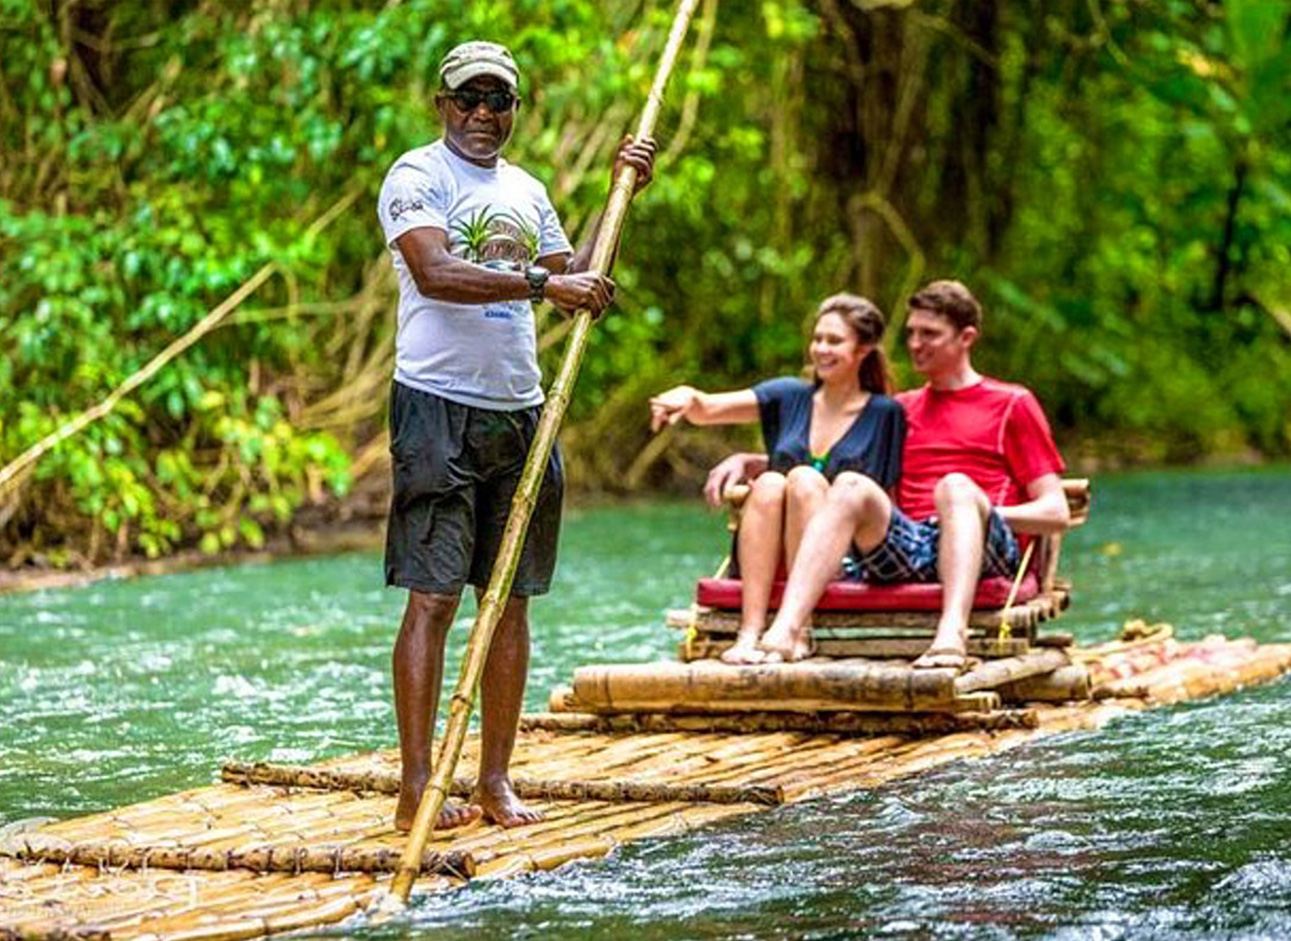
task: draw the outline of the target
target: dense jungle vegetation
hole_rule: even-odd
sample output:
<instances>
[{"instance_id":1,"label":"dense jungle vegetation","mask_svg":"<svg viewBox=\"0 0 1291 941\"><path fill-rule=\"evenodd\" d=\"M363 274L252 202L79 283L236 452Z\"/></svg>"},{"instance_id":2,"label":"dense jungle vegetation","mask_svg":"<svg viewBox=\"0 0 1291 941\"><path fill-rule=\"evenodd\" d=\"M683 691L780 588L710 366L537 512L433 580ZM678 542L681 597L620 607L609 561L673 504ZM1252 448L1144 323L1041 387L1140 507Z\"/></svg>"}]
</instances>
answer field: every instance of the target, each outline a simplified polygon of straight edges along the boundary
<instances>
[{"instance_id":1,"label":"dense jungle vegetation","mask_svg":"<svg viewBox=\"0 0 1291 941\"><path fill-rule=\"evenodd\" d=\"M756 440L752 433L647 432L645 397L680 380L718 389L797 371L815 302L844 287L870 295L892 314L898 367L901 301L920 281L953 274L971 284L988 306L979 366L1036 388L1070 457L1183 463L1214 455L1291 455L1291 3L1286 0L762 0L704 0L661 125L658 179L635 204L620 255L618 309L597 327L563 437L574 487L630 492L693 477L726 448ZM384 406L393 358L394 284L373 209L376 190L395 156L438 135L431 98L442 53L467 37L506 42L522 65L523 105L508 156L545 179L572 236L585 232L607 193L611 155L640 107L673 12L670 4L648 0L412 0L379 4L293 0L243 4L170 0L0 0L0 464L101 400L250 280L253 289L206 335L86 430L57 446L0 503L0 562L74 564L177 548L256 546L306 507L332 507L355 488L379 494L385 474ZM540 326L548 373L561 351L562 320L544 315Z\"/></svg>"}]
</instances>

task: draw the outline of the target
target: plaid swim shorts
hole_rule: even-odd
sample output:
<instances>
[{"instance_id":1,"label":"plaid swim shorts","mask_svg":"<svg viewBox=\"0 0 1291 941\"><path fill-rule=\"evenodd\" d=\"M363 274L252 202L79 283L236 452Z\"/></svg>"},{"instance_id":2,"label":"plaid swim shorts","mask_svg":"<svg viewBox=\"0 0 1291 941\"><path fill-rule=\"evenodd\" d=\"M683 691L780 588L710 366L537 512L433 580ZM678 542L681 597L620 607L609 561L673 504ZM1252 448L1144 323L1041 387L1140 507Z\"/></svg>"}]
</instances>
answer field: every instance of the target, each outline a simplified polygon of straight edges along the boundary
<instances>
[{"instance_id":1,"label":"plaid swim shorts","mask_svg":"<svg viewBox=\"0 0 1291 941\"><path fill-rule=\"evenodd\" d=\"M885 540L867 554L854 547L852 551L858 561L857 578L875 584L888 584L905 582L936 582L939 578L937 570L938 554L939 524L935 519L917 523L894 506ZM1016 573L1020 557L1018 540L995 508L991 509L987 526L981 577L1003 576L1010 577Z\"/></svg>"}]
</instances>

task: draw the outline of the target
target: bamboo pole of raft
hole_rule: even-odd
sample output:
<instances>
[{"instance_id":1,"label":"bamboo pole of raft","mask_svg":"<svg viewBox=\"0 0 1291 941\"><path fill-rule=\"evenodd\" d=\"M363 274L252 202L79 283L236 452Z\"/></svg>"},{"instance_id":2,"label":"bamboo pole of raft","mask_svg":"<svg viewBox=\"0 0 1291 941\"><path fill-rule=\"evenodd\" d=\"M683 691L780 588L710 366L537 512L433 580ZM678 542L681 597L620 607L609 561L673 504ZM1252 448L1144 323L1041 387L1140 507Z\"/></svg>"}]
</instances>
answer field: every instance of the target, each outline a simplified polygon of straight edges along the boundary
<instances>
[{"instance_id":1,"label":"bamboo pole of raft","mask_svg":"<svg viewBox=\"0 0 1291 941\"><path fill-rule=\"evenodd\" d=\"M577 311L565 354L548 395L526 463L516 490L495 563L464 653L459 679L451 699L443 744L411 829L403 861L391 885L389 898L406 903L419 870L422 852L445 801L465 739L470 715L493 635L508 596L535 501L561 421L566 410L590 334L592 318L587 310ZM652 136L663 102L663 95L699 0L681 0L634 138L638 140ZM589 271L608 273L637 180L636 169L626 165L615 179L593 250Z\"/></svg>"},{"instance_id":2,"label":"bamboo pole of raft","mask_svg":"<svg viewBox=\"0 0 1291 941\"><path fill-rule=\"evenodd\" d=\"M292 845L251 845L225 851L188 846L147 845L122 841L72 843L62 839L41 838L39 834L28 834L0 846L0 854L28 862L98 866L110 868L223 871L241 869L259 873L290 873L317 872L335 874L346 872L389 873L401 862L391 849L344 846ZM445 853L428 852L423 855L418 871L468 879L475 874L475 860L468 854L456 850Z\"/></svg>"},{"instance_id":3,"label":"bamboo pole of raft","mask_svg":"<svg viewBox=\"0 0 1291 941\"><path fill-rule=\"evenodd\" d=\"M1059 702L1082 701L1092 698L1089 673L1084 664L1072 664L1057 669L1050 674L1033 676L1008 682L996 687L1003 701L1012 703L1023 702Z\"/></svg>"},{"instance_id":4,"label":"bamboo pole of raft","mask_svg":"<svg viewBox=\"0 0 1291 941\"><path fill-rule=\"evenodd\" d=\"M1040 723L1035 709L1007 709L990 713L845 713L793 713L759 712L699 715L678 715L663 713L632 713L612 715L566 713L539 713L521 717L521 730L567 733L634 734L681 730L688 733L748 735L781 732L799 732L848 736L868 736L885 734L928 735L967 731L995 731L1009 729L1036 729Z\"/></svg>"},{"instance_id":5,"label":"bamboo pole of raft","mask_svg":"<svg viewBox=\"0 0 1291 941\"><path fill-rule=\"evenodd\" d=\"M516 777L512 783L521 798L551 801L601 801L609 803L754 803L772 805L783 803L783 796L775 788L762 786L728 786L699 783L681 784L639 781L570 779L566 780L546 780ZM385 772L349 772L323 768L277 765L265 763L249 764L229 762L223 766L221 776L225 782L246 785L258 785L397 794L400 784L398 776ZM457 796L467 796L472 791L472 781L456 777L449 792Z\"/></svg>"}]
</instances>

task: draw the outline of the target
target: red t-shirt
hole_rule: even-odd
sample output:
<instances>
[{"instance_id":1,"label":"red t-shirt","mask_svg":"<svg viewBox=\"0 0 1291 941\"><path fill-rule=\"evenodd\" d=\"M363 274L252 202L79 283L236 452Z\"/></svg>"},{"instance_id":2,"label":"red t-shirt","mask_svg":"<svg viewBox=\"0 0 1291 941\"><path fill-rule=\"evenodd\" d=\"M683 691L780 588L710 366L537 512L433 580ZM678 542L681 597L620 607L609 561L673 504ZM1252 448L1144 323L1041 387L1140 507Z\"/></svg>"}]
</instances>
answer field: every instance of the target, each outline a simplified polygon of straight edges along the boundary
<instances>
[{"instance_id":1,"label":"red t-shirt","mask_svg":"<svg viewBox=\"0 0 1291 941\"><path fill-rule=\"evenodd\" d=\"M979 384L953 391L937 391L927 385L895 396L906 411L907 429L897 503L912 519L922 520L935 515L934 490L939 480L952 471L967 474L996 506L1010 506L1028 501L1027 485L1047 473L1062 473L1065 468L1040 405L1033 394L1022 386L985 378Z\"/></svg>"}]
</instances>

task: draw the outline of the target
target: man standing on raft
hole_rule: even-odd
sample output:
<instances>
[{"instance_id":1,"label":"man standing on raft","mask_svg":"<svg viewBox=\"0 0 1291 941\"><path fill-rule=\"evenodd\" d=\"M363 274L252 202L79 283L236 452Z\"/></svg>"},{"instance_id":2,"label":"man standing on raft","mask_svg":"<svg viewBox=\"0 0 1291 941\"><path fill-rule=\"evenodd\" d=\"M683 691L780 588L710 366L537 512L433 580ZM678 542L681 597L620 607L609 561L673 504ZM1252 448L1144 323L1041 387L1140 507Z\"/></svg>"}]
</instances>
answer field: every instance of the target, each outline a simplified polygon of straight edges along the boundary
<instances>
[{"instance_id":1,"label":"man standing on raft","mask_svg":"<svg viewBox=\"0 0 1291 941\"><path fill-rule=\"evenodd\" d=\"M955 281L936 281L924 287L909 300L905 335L915 369L929 380L924 387L895 396L906 412L907 430L896 506L875 481L855 473L840 474L804 533L776 617L760 642L769 657L794 661L810 655L809 622L811 612L850 548L858 559L861 579L871 583L941 582L944 606L931 647L914 663L915 667L963 669L971 607L980 577L1015 575L1020 559L1018 535L1060 532L1069 525L1069 512L1060 477L1064 467L1039 403L1027 388L984 377L973 369L970 352L981 331L981 307L966 287ZM757 458L737 456L716 467L710 477L710 488L753 468Z\"/></svg>"},{"instance_id":2,"label":"man standing on raft","mask_svg":"<svg viewBox=\"0 0 1291 941\"><path fill-rule=\"evenodd\" d=\"M436 107L445 128L442 139L402 155L389 171L379 194L378 212L400 286L395 372L390 408L393 490L385 557L386 583L410 590L393 656L393 676L403 775L394 826L409 831L430 774L431 743L442 680L445 641L466 583L484 592L544 401L537 358L533 305L546 299L565 312L587 309L596 317L611 303L614 286L608 277L587 271L595 235L575 254L541 182L501 158L519 106L518 69L507 48L478 40L457 46L442 60ZM446 806L436 828L458 827L481 816L509 828L543 819L517 799L508 772L526 680L529 652L528 597L548 592L555 563L563 484L559 451L554 450L544 478L508 602L496 630L482 678L480 773L470 806ZM616 156L615 167L634 166L639 189L651 179L655 144L628 138Z\"/></svg>"}]
</instances>

